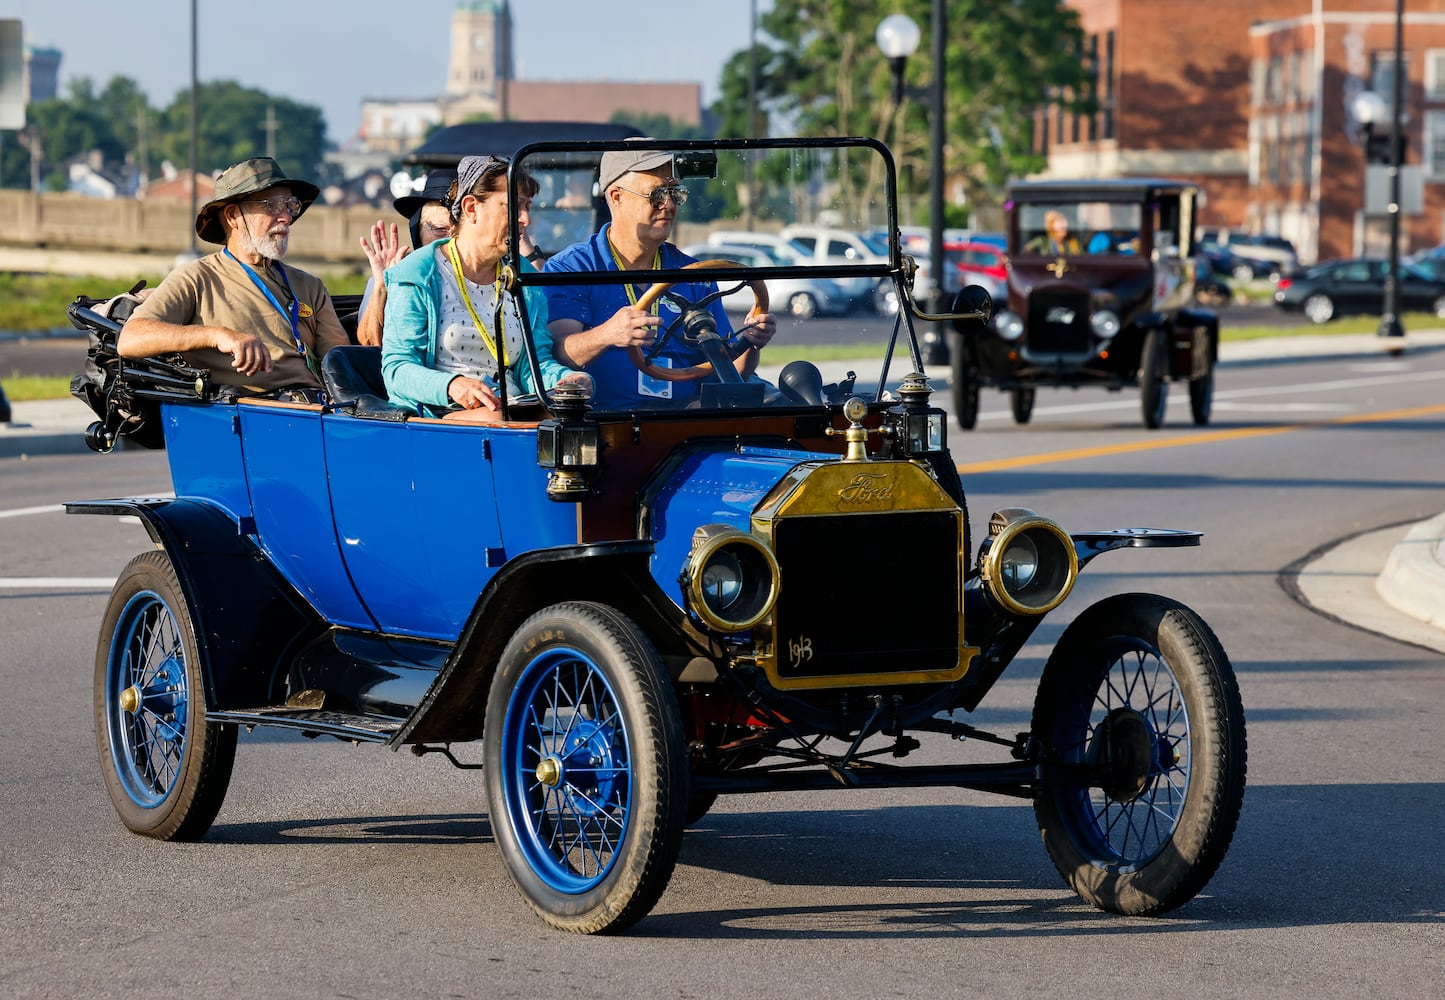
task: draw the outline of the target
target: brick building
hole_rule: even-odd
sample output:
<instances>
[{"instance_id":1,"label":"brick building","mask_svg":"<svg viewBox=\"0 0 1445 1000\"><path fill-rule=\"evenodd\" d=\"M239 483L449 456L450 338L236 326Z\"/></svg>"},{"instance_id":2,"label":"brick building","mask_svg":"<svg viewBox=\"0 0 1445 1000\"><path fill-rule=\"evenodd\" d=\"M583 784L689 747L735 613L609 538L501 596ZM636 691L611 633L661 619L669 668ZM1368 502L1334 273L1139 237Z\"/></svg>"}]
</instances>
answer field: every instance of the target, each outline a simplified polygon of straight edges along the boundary
<instances>
[{"instance_id":1,"label":"brick building","mask_svg":"<svg viewBox=\"0 0 1445 1000\"><path fill-rule=\"evenodd\" d=\"M1085 58L1093 69L1099 112L1076 116L1053 104L1039 110L1035 146L1048 157L1047 177L1174 176L1199 181L1206 193L1202 222L1284 235L1294 241L1305 260L1385 251L1389 221L1383 207L1383 167L1371 168L1368 213L1363 130L1354 117L1352 99L1366 88L1391 99L1396 3L1388 0L1068 0L1079 13L1085 36ZM1404 17L1406 168L1402 172L1402 248L1405 252L1445 242L1445 0L1409 0Z\"/></svg>"}]
</instances>

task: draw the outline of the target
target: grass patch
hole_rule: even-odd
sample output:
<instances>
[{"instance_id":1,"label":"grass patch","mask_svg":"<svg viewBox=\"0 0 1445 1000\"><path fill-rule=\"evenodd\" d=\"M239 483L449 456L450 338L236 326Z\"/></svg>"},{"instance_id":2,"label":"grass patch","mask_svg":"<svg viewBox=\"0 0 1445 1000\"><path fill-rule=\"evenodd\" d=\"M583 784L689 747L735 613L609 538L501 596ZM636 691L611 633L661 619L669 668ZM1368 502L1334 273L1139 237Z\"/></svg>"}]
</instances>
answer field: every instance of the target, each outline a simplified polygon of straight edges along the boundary
<instances>
[{"instance_id":1,"label":"grass patch","mask_svg":"<svg viewBox=\"0 0 1445 1000\"><path fill-rule=\"evenodd\" d=\"M1362 315L1337 319L1322 325L1307 323L1288 325L1261 324L1244 326L1221 324L1220 341L1241 341L1272 337L1361 334L1375 334L1379 328L1380 320L1379 316ZM1417 313L1402 315L1401 324L1406 329L1436 329L1442 325L1442 321L1431 314Z\"/></svg>"},{"instance_id":2,"label":"grass patch","mask_svg":"<svg viewBox=\"0 0 1445 1000\"><path fill-rule=\"evenodd\" d=\"M70 394L69 389L71 376L23 375L13 372L3 382L5 395L11 402L19 402L65 398Z\"/></svg>"},{"instance_id":3,"label":"grass patch","mask_svg":"<svg viewBox=\"0 0 1445 1000\"><path fill-rule=\"evenodd\" d=\"M66 309L79 296L106 297L128 291L141 276L129 281L92 276L42 275L0 272L0 330L18 332L44 331L70 327ZM331 294L362 294L369 273L339 275L325 279ZM157 287L162 275L144 275L148 287Z\"/></svg>"}]
</instances>

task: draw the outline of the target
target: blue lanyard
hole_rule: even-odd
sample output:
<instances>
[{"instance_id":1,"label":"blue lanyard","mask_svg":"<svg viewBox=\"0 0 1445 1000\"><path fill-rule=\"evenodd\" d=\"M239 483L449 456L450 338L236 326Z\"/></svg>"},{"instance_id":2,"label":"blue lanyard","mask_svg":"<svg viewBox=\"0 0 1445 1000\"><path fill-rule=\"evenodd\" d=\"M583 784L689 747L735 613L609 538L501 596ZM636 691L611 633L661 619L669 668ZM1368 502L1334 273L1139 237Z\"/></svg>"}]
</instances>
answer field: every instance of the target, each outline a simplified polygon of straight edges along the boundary
<instances>
[{"instance_id":1,"label":"blue lanyard","mask_svg":"<svg viewBox=\"0 0 1445 1000\"><path fill-rule=\"evenodd\" d=\"M299 356L306 357L306 348L299 335L299 302L289 283L284 267L277 261L277 268L284 286L291 300L289 310L281 305L275 295L252 268L234 256L227 246L223 252L237 262L245 271L251 280L277 310L288 321Z\"/></svg>"}]
</instances>

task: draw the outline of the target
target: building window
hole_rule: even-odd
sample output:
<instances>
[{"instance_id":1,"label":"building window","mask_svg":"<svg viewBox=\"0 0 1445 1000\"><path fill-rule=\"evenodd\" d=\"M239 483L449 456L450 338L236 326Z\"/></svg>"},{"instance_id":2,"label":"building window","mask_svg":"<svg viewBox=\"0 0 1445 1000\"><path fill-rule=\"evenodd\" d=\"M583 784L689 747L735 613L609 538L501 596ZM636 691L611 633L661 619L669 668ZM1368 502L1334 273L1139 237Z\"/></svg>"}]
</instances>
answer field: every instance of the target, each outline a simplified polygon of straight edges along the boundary
<instances>
[{"instance_id":1,"label":"building window","mask_svg":"<svg viewBox=\"0 0 1445 1000\"><path fill-rule=\"evenodd\" d=\"M1433 181L1445 180L1445 111L1428 111L1424 117L1424 140L1422 153L1423 165L1426 176Z\"/></svg>"},{"instance_id":2,"label":"building window","mask_svg":"<svg viewBox=\"0 0 1445 1000\"><path fill-rule=\"evenodd\" d=\"M1394 52L1374 52L1372 59L1370 88L1384 99L1387 111L1392 113L1393 109L1395 80L1394 71ZM1405 100L1408 105L1408 90L1410 53L1404 53L1403 81L1405 88Z\"/></svg>"},{"instance_id":3,"label":"building window","mask_svg":"<svg viewBox=\"0 0 1445 1000\"><path fill-rule=\"evenodd\" d=\"M1115 30L1109 30L1105 36L1105 62L1104 77L1105 97L1103 107L1102 138L1110 141L1115 137L1114 132L1115 68Z\"/></svg>"},{"instance_id":4,"label":"building window","mask_svg":"<svg viewBox=\"0 0 1445 1000\"><path fill-rule=\"evenodd\" d=\"M1251 106L1257 108L1265 104L1265 88L1267 65L1263 59L1255 58L1251 63Z\"/></svg>"},{"instance_id":5,"label":"building window","mask_svg":"<svg viewBox=\"0 0 1445 1000\"><path fill-rule=\"evenodd\" d=\"M1432 49L1425 52L1425 95L1427 101L1445 101L1445 49Z\"/></svg>"}]
</instances>

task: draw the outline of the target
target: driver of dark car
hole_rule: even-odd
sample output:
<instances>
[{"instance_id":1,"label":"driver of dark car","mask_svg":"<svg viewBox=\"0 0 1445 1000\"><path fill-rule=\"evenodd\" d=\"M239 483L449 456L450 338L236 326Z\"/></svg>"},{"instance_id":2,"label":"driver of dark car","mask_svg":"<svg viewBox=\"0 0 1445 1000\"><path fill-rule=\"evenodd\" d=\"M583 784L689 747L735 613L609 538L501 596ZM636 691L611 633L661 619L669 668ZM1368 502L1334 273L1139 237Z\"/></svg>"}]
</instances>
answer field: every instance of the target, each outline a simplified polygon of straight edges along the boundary
<instances>
[{"instance_id":1,"label":"driver of dark car","mask_svg":"<svg viewBox=\"0 0 1445 1000\"><path fill-rule=\"evenodd\" d=\"M645 310L637 304L651 283L644 278L637 283L546 287L556 358L593 376L596 386L593 402L598 409L628 409L643 406L683 406L698 398L699 381L668 381L640 371L627 354L630 347L652 348L679 316L679 307L665 296ZM547 261L546 272L638 271L680 268L695 261L668 241L688 191L674 175L672 153L642 148L605 152L600 159L599 183L612 220L590 239L568 247ZM770 313L749 313L734 363L741 376L750 376L757 367L759 352L775 335L775 319ZM704 356L674 329L652 361L656 368L681 369L702 364ZM718 290L715 282L678 283L672 291L692 303ZM727 340L733 331L720 300L708 306L720 336Z\"/></svg>"}]
</instances>

